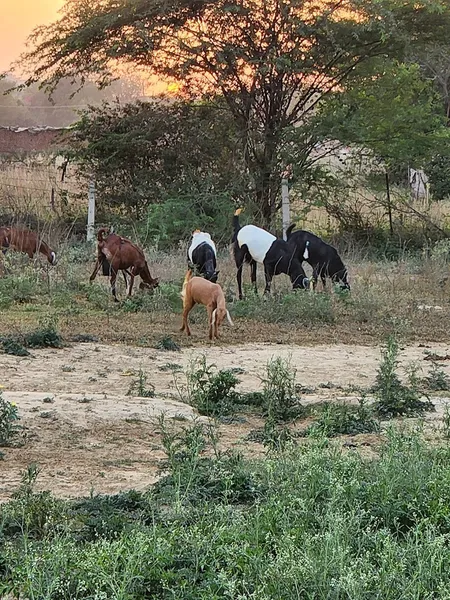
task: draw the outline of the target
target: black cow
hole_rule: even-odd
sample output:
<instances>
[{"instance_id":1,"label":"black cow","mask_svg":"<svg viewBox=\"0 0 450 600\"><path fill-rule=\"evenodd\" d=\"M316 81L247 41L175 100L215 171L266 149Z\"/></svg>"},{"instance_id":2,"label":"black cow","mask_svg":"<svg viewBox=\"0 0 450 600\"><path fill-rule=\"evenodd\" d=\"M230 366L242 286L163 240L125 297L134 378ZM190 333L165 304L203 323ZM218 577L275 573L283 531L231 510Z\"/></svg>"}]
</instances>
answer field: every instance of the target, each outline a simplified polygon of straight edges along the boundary
<instances>
[{"instance_id":1,"label":"black cow","mask_svg":"<svg viewBox=\"0 0 450 600\"><path fill-rule=\"evenodd\" d=\"M292 250L284 240L277 238L265 230L253 225L247 225L241 228L239 222L239 215L242 209L238 209L233 218L234 233L233 238L233 248L237 271L237 278L239 299L242 299L242 270L244 262L250 263L251 271L251 280L257 293L256 279L257 263L263 264L266 282L264 293L269 293L273 276L282 273L287 274L290 278L294 289L300 288L304 289L309 287L309 282L301 263L293 254Z\"/></svg>"},{"instance_id":2,"label":"black cow","mask_svg":"<svg viewBox=\"0 0 450 600\"><path fill-rule=\"evenodd\" d=\"M319 276L325 289L326 285L326 277L330 278L333 283L337 284L343 289L351 290L348 281L348 271L338 253L336 249L316 235L308 231L302 230L293 231L295 224L289 226L286 232L288 245L298 260L307 262L313 267L313 274L312 279L314 290L316 287Z\"/></svg>"}]
</instances>

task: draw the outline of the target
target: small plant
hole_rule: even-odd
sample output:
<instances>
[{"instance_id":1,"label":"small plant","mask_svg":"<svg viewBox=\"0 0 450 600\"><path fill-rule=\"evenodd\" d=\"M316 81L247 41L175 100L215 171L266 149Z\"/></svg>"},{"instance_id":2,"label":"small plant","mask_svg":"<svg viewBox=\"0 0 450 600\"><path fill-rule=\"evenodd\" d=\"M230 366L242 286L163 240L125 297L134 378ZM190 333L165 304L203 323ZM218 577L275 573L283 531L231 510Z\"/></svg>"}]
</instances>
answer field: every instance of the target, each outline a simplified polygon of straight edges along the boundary
<instances>
[{"instance_id":1,"label":"small plant","mask_svg":"<svg viewBox=\"0 0 450 600\"><path fill-rule=\"evenodd\" d=\"M378 432L380 428L379 422L375 417L373 409L368 406L364 398L360 398L357 406L341 402L332 403L326 402L319 406L316 411L317 420L306 430L306 434L312 436L319 436L332 437L344 434L352 435L362 433L367 433Z\"/></svg>"},{"instance_id":2,"label":"small plant","mask_svg":"<svg viewBox=\"0 0 450 600\"><path fill-rule=\"evenodd\" d=\"M169 362L159 366L158 369L163 372L170 372L174 373L177 372L182 371L182 366L180 365L181 364Z\"/></svg>"},{"instance_id":3,"label":"small plant","mask_svg":"<svg viewBox=\"0 0 450 600\"><path fill-rule=\"evenodd\" d=\"M160 350L171 351L177 351L175 352L181 351L181 349L179 345L169 336L165 336L155 344L155 348Z\"/></svg>"},{"instance_id":4,"label":"small plant","mask_svg":"<svg viewBox=\"0 0 450 600\"><path fill-rule=\"evenodd\" d=\"M61 336L57 330L55 320L51 317L44 318L39 321L39 328L35 329L35 330L24 335L24 346L32 348L44 348L48 347L59 348L63 345Z\"/></svg>"},{"instance_id":5,"label":"small plant","mask_svg":"<svg viewBox=\"0 0 450 600\"><path fill-rule=\"evenodd\" d=\"M445 403L444 407L443 420L443 424L442 428L443 434L445 438L450 439L450 407L449 403Z\"/></svg>"},{"instance_id":6,"label":"small plant","mask_svg":"<svg viewBox=\"0 0 450 600\"><path fill-rule=\"evenodd\" d=\"M18 356L29 356L30 353L24 346L16 337L12 336L7 336L2 338L1 337L1 342L3 351L7 354Z\"/></svg>"},{"instance_id":7,"label":"small plant","mask_svg":"<svg viewBox=\"0 0 450 600\"><path fill-rule=\"evenodd\" d=\"M389 336L386 345L382 350L382 360L379 366L376 378L375 384L372 389L377 399L375 405L378 415L389 418L400 415L404 415L408 416L420 414L428 410L432 410L435 407L419 388L419 381L415 369L410 370L409 376L408 385L403 384L400 380L397 374L397 370L399 362L398 357L399 350L397 341L394 336ZM423 400L424 396L427 400Z\"/></svg>"},{"instance_id":8,"label":"small plant","mask_svg":"<svg viewBox=\"0 0 450 600\"><path fill-rule=\"evenodd\" d=\"M205 355L193 361L192 361L186 374L188 391L190 404L196 408L200 414L211 416L220 416L233 414L235 410L235 405L238 399L238 394L234 389L239 382L235 375L230 370L221 370L216 373L214 371L215 365L207 365Z\"/></svg>"},{"instance_id":9,"label":"small plant","mask_svg":"<svg viewBox=\"0 0 450 600\"><path fill-rule=\"evenodd\" d=\"M21 428L17 423L20 418L16 404L10 402L4 398L0 389L0 446L9 446L11 444Z\"/></svg>"},{"instance_id":10,"label":"small plant","mask_svg":"<svg viewBox=\"0 0 450 600\"><path fill-rule=\"evenodd\" d=\"M296 374L296 370L292 368L289 360L278 357L269 361L266 368L266 376L263 380L263 386L264 406L267 418L275 422L286 421L299 416L303 409L299 402L299 398L297 394L295 380Z\"/></svg>"},{"instance_id":11,"label":"small plant","mask_svg":"<svg viewBox=\"0 0 450 600\"><path fill-rule=\"evenodd\" d=\"M155 396L155 387L151 384L147 384L147 376L143 370L139 368L137 379L132 381L128 390L127 395L132 396L147 397L147 398Z\"/></svg>"},{"instance_id":12,"label":"small plant","mask_svg":"<svg viewBox=\"0 0 450 600\"><path fill-rule=\"evenodd\" d=\"M444 370L434 361L432 361L431 369L428 375L424 380L425 385L429 390L436 391L450 391L450 378Z\"/></svg>"}]
</instances>

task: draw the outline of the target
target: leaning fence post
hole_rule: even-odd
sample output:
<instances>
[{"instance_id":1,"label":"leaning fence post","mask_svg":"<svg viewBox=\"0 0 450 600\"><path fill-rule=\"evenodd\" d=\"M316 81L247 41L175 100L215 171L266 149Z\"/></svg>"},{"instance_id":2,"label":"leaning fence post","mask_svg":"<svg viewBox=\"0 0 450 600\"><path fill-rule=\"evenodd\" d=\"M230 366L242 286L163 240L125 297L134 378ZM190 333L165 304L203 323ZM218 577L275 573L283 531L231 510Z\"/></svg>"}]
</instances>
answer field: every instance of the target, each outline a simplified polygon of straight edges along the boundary
<instances>
[{"instance_id":1,"label":"leaning fence post","mask_svg":"<svg viewBox=\"0 0 450 600\"><path fill-rule=\"evenodd\" d=\"M281 181L282 203L282 219L283 239L286 240L286 231L290 223L290 213L289 192L288 179L284 176Z\"/></svg>"},{"instance_id":2,"label":"leaning fence post","mask_svg":"<svg viewBox=\"0 0 450 600\"><path fill-rule=\"evenodd\" d=\"M87 232L87 242L94 240L95 236L94 230L95 218L95 180L93 179L89 181L88 196L88 209Z\"/></svg>"}]
</instances>

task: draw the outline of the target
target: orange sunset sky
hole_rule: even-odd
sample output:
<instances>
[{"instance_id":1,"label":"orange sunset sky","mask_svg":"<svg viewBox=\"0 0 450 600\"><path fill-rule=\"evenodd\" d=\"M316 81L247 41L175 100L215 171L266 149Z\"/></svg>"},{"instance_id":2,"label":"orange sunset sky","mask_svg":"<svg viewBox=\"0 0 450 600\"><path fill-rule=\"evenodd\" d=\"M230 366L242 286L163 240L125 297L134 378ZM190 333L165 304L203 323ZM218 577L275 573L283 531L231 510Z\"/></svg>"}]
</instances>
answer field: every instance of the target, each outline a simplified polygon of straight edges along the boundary
<instances>
[{"instance_id":1,"label":"orange sunset sky","mask_svg":"<svg viewBox=\"0 0 450 600\"><path fill-rule=\"evenodd\" d=\"M0 0L1 13L0 16L0 72L7 70L11 62L16 59L25 47L25 42L27 37L34 27L40 25L49 23L58 17L58 11L64 3L64 0Z\"/></svg>"}]
</instances>

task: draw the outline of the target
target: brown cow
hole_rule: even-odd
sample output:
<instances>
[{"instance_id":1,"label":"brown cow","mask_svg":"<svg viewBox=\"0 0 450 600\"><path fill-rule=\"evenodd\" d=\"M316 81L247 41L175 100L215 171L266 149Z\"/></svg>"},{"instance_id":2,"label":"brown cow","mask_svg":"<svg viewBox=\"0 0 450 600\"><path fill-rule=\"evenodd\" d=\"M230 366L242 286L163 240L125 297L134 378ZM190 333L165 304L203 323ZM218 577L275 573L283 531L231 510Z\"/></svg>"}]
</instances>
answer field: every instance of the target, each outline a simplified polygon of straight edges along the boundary
<instances>
[{"instance_id":1,"label":"brown cow","mask_svg":"<svg viewBox=\"0 0 450 600\"><path fill-rule=\"evenodd\" d=\"M108 228L102 228L98 231L97 238L97 261L93 272L90 277L91 282L94 280L101 266L103 274L110 276L111 291L115 301L118 301L116 293L116 280L118 271L122 270L128 287L127 294L131 296L135 276L140 276L142 280L140 284L140 289L148 289L152 290L159 285L159 279L151 276L143 251L129 240L113 233L108 233ZM130 276L130 283L128 284L125 273Z\"/></svg>"},{"instance_id":2,"label":"brown cow","mask_svg":"<svg viewBox=\"0 0 450 600\"><path fill-rule=\"evenodd\" d=\"M50 264L56 265L56 254L35 232L25 228L14 227L10 226L0 227L0 247L4 255L8 249L26 253L31 259L38 252L44 255Z\"/></svg>"}]
</instances>

